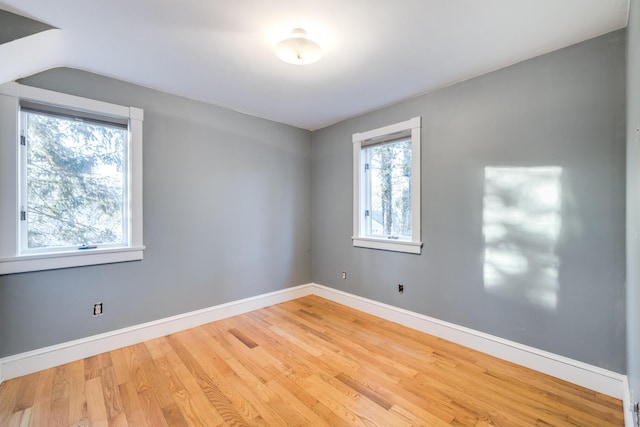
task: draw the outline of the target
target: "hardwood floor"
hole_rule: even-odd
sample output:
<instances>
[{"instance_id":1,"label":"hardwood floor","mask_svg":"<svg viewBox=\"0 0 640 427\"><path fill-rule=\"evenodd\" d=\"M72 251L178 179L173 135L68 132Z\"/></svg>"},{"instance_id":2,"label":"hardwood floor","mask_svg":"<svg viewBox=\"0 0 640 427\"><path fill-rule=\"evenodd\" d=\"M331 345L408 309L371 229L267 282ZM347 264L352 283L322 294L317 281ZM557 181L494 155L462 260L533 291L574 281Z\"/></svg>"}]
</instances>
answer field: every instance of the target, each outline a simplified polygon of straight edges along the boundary
<instances>
[{"instance_id":1,"label":"hardwood floor","mask_svg":"<svg viewBox=\"0 0 640 427\"><path fill-rule=\"evenodd\" d=\"M129 347L120 349L5 382L0 387L0 426L275 426L287 425L308 426L455 426L524 426L541 425L564 426L623 426L622 405L620 401L565 382L351 309L315 296L309 296Z\"/></svg>"}]
</instances>

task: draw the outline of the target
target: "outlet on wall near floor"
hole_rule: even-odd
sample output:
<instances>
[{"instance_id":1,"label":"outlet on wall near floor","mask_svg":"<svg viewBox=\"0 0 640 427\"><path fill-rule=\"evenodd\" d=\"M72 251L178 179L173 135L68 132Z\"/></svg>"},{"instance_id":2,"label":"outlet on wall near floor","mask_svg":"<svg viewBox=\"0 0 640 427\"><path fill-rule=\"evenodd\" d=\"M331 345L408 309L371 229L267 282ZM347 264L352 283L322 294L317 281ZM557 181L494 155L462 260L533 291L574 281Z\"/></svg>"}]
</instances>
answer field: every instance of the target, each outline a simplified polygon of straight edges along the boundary
<instances>
[{"instance_id":1,"label":"outlet on wall near floor","mask_svg":"<svg viewBox=\"0 0 640 427\"><path fill-rule=\"evenodd\" d=\"M404 285L402 284L398 284L398 292L402 294L404 291Z\"/></svg>"},{"instance_id":2,"label":"outlet on wall near floor","mask_svg":"<svg viewBox=\"0 0 640 427\"><path fill-rule=\"evenodd\" d=\"M347 274L346 272L342 272L342 276L341 276L343 281L345 281L347 278Z\"/></svg>"},{"instance_id":3,"label":"outlet on wall near floor","mask_svg":"<svg viewBox=\"0 0 640 427\"><path fill-rule=\"evenodd\" d=\"M93 316L99 316L103 314L103 304L101 303L95 303L93 306Z\"/></svg>"}]
</instances>

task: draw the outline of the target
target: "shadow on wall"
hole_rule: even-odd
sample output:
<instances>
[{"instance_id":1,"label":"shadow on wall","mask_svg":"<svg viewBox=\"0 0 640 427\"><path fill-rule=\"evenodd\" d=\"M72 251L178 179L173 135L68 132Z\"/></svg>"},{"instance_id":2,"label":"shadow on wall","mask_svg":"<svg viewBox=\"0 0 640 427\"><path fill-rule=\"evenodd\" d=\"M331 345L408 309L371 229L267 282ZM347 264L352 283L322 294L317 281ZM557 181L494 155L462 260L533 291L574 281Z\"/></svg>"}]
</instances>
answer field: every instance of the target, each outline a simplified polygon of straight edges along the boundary
<instances>
[{"instance_id":1,"label":"shadow on wall","mask_svg":"<svg viewBox=\"0 0 640 427\"><path fill-rule=\"evenodd\" d=\"M555 166L542 166L540 167L486 167L484 173L483 218L484 252L484 264L483 269L484 289L491 294L519 301L555 312L557 308L559 287L558 276L560 261L555 251L562 223L561 210L562 197L561 186L562 168Z\"/></svg>"}]
</instances>

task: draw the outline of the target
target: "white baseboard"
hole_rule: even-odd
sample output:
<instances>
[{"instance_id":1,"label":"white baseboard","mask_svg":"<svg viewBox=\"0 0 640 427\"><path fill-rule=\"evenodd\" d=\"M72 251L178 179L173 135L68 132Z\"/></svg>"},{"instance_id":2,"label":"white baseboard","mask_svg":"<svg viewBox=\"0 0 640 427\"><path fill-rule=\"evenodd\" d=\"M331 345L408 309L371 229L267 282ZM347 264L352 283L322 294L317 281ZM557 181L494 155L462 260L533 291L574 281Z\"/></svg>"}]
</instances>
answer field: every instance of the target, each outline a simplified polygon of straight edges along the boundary
<instances>
[{"instance_id":1,"label":"white baseboard","mask_svg":"<svg viewBox=\"0 0 640 427\"><path fill-rule=\"evenodd\" d=\"M10 356L0 359L0 382L81 359L160 337L205 324L311 294L313 289L312 284L307 284L206 308L93 336Z\"/></svg>"},{"instance_id":2,"label":"white baseboard","mask_svg":"<svg viewBox=\"0 0 640 427\"><path fill-rule=\"evenodd\" d=\"M625 406L625 419L629 413L629 391L626 376L571 359L474 330L317 284L307 284L215 306L77 340L19 354L0 359L0 382L126 346L135 344L222 319L312 294L438 337L535 370L622 400Z\"/></svg>"},{"instance_id":3,"label":"white baseboard","mask_svg":"<svg viewBox=\"0 0 640 427\"><path fill-rule=\"evenodd\" d=\"M320 285L314 284L312 293L321 297L400 324L517 364L564 380L619 399L623 399L626 376L575 360L460 326L413 312Z\"/></svg>"},{"instance_id":4,"label":"white baseboard","mask_svg":"<svg viewBox=\"0 0 640 427\"><path fill-rule=\"evenodd\" d=\"M633 407L633 403L634 399L632 397L630 386L626 375L623 380L623 399L622 397L625 427L635 427L634 418Z\"/></svg>"}]
</instances>

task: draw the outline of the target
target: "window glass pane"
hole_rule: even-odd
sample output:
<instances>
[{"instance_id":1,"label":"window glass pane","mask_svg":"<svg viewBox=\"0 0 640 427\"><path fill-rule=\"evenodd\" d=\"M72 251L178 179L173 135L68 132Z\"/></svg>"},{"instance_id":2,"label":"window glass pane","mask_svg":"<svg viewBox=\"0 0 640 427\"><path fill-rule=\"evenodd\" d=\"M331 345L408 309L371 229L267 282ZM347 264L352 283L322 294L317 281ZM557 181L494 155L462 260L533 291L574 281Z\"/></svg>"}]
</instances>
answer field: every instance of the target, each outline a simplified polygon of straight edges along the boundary
<instances>
[{"instance_id":1,"label":"window glass pane","mask_svg":"<svg viewBox=\"0 0 640 427\"><path fill-rule=\"evenodd\" d=\"M369 194L365 194L366 226L366 235L372 237L398 238L404 240L411 240L412 232L411 195L411 164L412 144L411 139L370 146L363 148L366 161L369 165L365 178L366 182L365 187Z\"/></svg>"},{"instance_id":2,"label":"window glass pane","mask_svg":"<svg viewBox=\"0 0 640 427\"><path fill-rule=\"evenodd\" d=\"M77 247L85 245L121 245L127 243L127 181L126 176L128 131L118 127L74 120L67 117L28 111L22 111L26 140L26 228L26 248L31 249Z\"/></svg>"}]
</instances>

